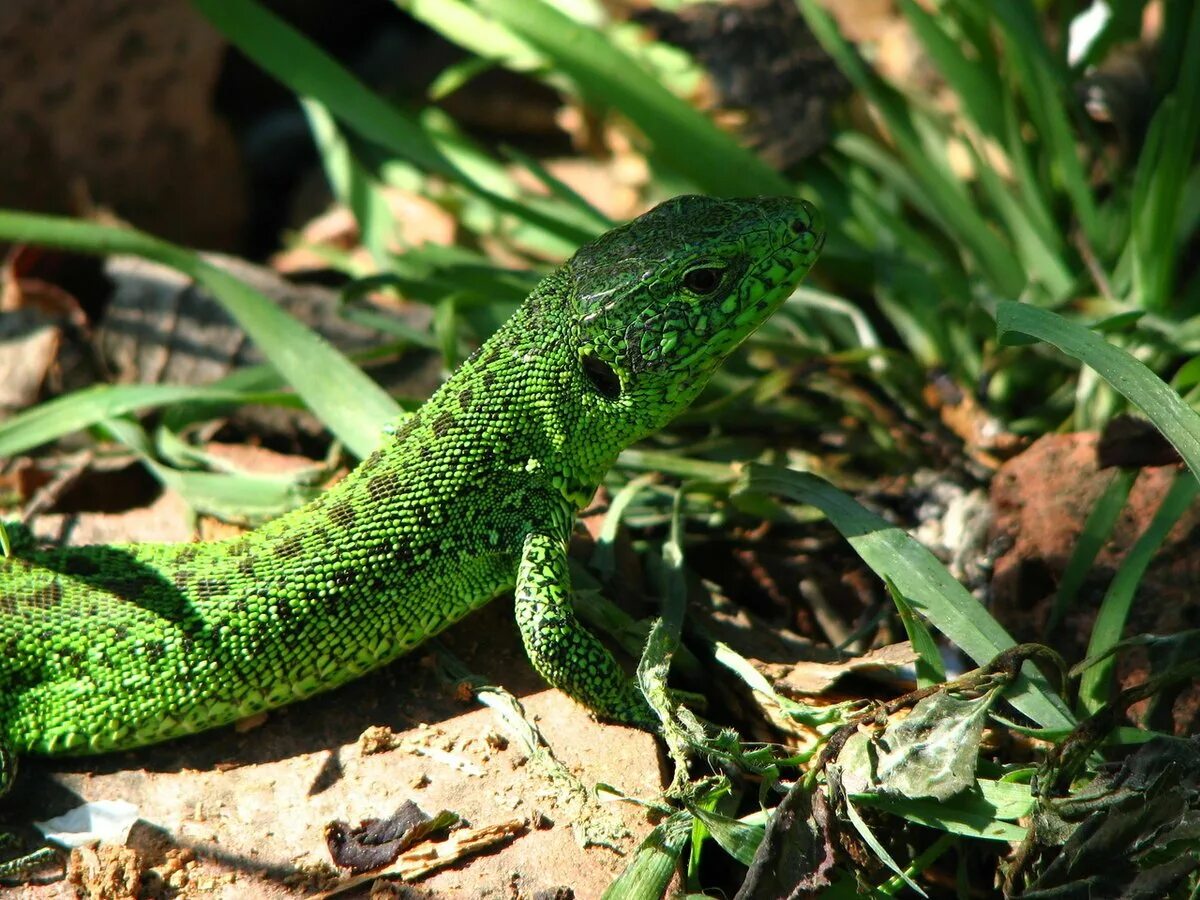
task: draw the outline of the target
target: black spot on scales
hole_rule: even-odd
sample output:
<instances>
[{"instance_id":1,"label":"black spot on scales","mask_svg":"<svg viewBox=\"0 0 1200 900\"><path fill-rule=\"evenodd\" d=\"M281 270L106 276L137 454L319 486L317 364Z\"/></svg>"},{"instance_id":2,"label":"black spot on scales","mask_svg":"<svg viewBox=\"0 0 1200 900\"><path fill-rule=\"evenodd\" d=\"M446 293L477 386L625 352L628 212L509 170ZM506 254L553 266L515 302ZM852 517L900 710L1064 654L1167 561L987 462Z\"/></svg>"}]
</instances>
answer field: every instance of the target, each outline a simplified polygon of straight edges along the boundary
<instances>
[{"instance_id":1,"label":"black spot on scales","mask_svg":"<svg viewBox=\"0 0 1200 900\"><path fill-rule=\"evenodd\" d=\"M275 543L270 550L271 554L277 558L282 559L288 559L297 555L302 552L302 543L300 537L289 537Z\"/></svg>"},{"instance_id":2,"label":"black spot on scales","mask_svg":"<svg viewBox=\"0 0 1200 900\"><path fill-rule=\"evenodd\" d=\"M348 529L354 526L357 520L357 516L352 506L348 503L344 501L338 501L330 506L328 513L330 521L336 526L343 529Z\"/></svg>"},{"instance_id":3,"label":"black spot on scales","mask_svg":"<svg viewBox=\"0 0 1200 900\"><path fill-rule=\"evenodd\" d=\"M464 388L458 395L458 400L460 407L463 411L469 411L473 401L473 391L469 388Z\"/></svg>"},{"instance_id":4,"label":"black spot on scales","mask_svg":"<svg viewBox=\"0 0 1200 900\"><path fill-rule=\"evenodd\" d=\"M395 440L402 441L409 437L418 426L420 421L419 415L415 413L407 418L395 434Z\"/></svg>"},{"instance_id":5,"label":"black spot on scales","mask_svg":"<svg viewBox=\"0 0 1200 900\"><path fill-rule=\"evenodd\" d=\"M351 569L344 569L333 572L331 579L334 586L340 588L345 588L351 586L358 580L359 574L357 570Z\"/></svg>"},{"instance_id":6,"label":"black spot on scales","mask_svg":"<svg viewBox=\"0 0 1200 900\"><path fill-rule=\"evenodd\" d=\"M224 578L216 577L204 577L196 580L194 587L195 592L203 596L213 596L229 593L229 584Z\"/></svg>"},{"instance_id":7,"label":"black spot on scales","mask_svg":"<svg viewBox=\"0 0 1200 900\"><path fill-rule=\"evenodd\" d=\"M399 479L394 473L387 472L371 476L367 484L368 493L372 501L379 503L399 493Z\"/></svg>"},{"instance_id":8,"label":"black spot on scales","mask_svg":"<svg viewBox=\"0 0 1200 900\"><path fill-rule=\"evenodd\" d=\"M60 605L63 598L63 594L61 585L56 577L49 585L39 588L32 598L33 604L44 609L54 607Z\"/></svg>"},{"instance_id":9,"label":"black spot on scales","mask_svg":"<svg viewBox=\"0 0 1200 900\"><path fill-rule=\"evenodd\" d=\"M443 411L433 422L432 429L437 437L442 437L455 425L455 420L452 414L448 411Z\"/></svg>"}]
</instances>

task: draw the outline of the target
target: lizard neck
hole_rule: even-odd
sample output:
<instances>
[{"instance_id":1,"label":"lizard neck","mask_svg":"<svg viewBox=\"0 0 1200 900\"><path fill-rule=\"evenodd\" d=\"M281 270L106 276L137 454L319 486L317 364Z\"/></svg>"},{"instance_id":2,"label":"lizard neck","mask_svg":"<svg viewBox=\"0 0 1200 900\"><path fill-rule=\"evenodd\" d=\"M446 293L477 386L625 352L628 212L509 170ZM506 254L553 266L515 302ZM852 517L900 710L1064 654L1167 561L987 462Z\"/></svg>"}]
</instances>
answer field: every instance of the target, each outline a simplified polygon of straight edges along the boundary
<instances>
[{"instance_id":1,"label":"lizard neck","mask_svg":"<svg viewBox=\"0 0 1200 900\"><path fill-rule=\"evenodd\" d=\"M407 464L434 465L445 457L471 454L498 474L518 474L560 498L574 510L583 508L627 441L620 428L596 421L588 385L584 382L567 328L560 272L546 277L512 317L464 362L420 409L403 420L374 455L354 475L363 477L401 457Z\"/></svg>"}]
</instances>

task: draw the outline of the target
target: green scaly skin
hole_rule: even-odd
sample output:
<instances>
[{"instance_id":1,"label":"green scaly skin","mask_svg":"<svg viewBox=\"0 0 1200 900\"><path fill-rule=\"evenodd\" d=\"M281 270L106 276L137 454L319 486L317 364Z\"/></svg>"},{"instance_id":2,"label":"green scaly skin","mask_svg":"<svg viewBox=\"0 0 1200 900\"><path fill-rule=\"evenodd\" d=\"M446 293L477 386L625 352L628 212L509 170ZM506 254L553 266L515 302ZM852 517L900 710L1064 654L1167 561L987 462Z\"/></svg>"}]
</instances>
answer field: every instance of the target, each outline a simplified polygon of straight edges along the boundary
<instances>
[{"instance_id":1,"label":"green scaly skin","mask_svg":"<svg viewBox=\"0 0 1200 900\"><path fill-rule=\"evenodd\" d=\"M663 426L695 398L719 363L782 303L811 266L824 239L817 213L807 202L789 199L720 200L679 197L586 245L535 289L514 316L358 468L319 499L237 539L205 544L143 544L39 550L26 541L10 559L0 559L0 795L10 785L19 754L91 754L134 747L208 729L333 688L398 657L510 588L516 588L516 615L529 657L542 676L604 717L652 728L656 721L638 691L599 642L577 624L569 603L566 548L573 521L622 449Z\"/></svg>"}]
</instances>

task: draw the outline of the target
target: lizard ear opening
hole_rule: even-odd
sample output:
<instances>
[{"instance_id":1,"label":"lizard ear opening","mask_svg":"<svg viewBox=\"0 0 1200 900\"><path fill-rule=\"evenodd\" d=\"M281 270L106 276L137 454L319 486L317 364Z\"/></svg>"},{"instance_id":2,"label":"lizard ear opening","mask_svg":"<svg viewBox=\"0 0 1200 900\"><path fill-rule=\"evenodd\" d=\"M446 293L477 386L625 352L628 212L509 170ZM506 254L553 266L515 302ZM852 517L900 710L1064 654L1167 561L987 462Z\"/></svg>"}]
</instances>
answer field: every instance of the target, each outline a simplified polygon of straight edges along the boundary
<instances>
[{"instance_id":1,"label":"lizard ear opening","mask_svg":"<svg viewBox=\"0 0 1200 900\"><path fill-rule=\"evenodd\" d=\"M581 355L580 359L584 374L595 389L607 399L614 400L619 398L621 391L621 385L619 377L610 365L590 351L585 351Z\"/></svg>"}]
</instances>

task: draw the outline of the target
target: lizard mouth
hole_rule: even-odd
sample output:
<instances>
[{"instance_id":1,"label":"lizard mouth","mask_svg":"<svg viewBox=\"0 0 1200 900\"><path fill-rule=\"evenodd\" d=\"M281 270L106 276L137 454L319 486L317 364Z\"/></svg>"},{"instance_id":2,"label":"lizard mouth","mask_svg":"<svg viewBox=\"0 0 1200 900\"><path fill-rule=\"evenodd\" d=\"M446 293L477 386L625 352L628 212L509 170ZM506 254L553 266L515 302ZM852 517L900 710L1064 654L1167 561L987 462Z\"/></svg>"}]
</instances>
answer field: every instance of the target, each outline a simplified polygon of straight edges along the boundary
<instances>
[{"instance_id":1,"label":"lizard mouth","mask_svg":"<svg viewBox=\"0 0 1200 900\"><path fill-rule=\"evenodd\" d=\"M797 200L801 210L787 223L791 237L769 254L755 269L755 275L758 270L770 270L773 263L781 262L791 270L786 275L790 275L799 270L806 272L818 256L824 245L826 237L822 215L814 205L805 200ZM768 288L774 288L779 284L770 284Z\"/></svg>"},{"instance_id":2,"label":"lizard mouth","mask_svg":"<svg viewBox=\"0 0 1200 900\"><path fill-rule=\"evenodd\" d=\"M750 325L751 332L772 314L790 295L790 289L795 287L813 265L825 243L826 235L821 214L817 208L806 200L795 200L797 207L787 223L788 238L751 267L747 274L747 279L756 281L761 288L756 292L752 290L743 293L741 307L736 318L737 325ZM739 338L739 342L751 333L746 331Z\"/></svg>"}]
</instances>

